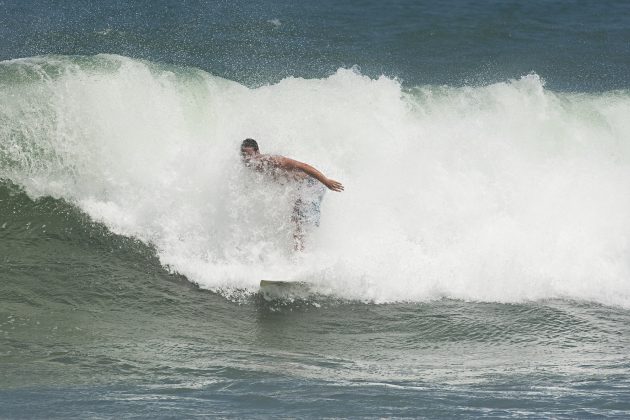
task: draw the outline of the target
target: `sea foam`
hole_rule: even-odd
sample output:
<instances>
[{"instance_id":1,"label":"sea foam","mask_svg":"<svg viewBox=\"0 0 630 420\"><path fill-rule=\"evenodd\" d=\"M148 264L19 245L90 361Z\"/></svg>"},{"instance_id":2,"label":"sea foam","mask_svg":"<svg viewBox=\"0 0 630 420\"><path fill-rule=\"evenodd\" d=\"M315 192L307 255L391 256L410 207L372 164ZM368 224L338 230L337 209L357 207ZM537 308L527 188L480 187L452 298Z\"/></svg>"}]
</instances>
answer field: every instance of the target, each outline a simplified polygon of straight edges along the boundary
<instances>
[{"instance_id":1,"label":"sea foam","mask_svg":"<svg viewBox=\"0 0 630 420\"><path fill-rule=\"evenodd\" d=\"M115 232L136 237L155 246L162 263L205 288L229 295L254 292L261 278L311 281L321 293L373 302L420 301L443 298L503 302L559 298L577 299L630 307L630 119L630 93L618 91L594 94L549 92L537 74L487 86L457 88L440 86L402 87L398 81L384 76L374 80L353 69L341 69L324 79L287 78L277 84L250 88L196 69L167 67L118 56L101 55L93 57L42 57L0 62L0 176L22 185L31 196L49 195L67 199ZM291 188L244 169L239 160L239 144L247 136L258 140L263 153L281 154L306 162L347 186L344 193L327 192L322 207L321 226L309 233L306 252L296 255L291 248Z\"/></svg>"}]
</instances>

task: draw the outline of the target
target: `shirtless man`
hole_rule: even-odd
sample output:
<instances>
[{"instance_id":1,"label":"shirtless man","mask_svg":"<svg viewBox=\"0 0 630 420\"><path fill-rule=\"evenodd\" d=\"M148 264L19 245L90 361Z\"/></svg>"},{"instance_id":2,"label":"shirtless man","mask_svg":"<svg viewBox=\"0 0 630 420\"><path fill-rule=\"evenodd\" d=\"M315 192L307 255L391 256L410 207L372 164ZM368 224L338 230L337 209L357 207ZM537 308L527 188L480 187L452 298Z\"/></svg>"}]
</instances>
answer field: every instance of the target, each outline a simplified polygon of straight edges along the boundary
<instances>
[{"instance_id":1,"label":"shirtless man","mask_svg":"<svg viewBox=\"0 0 630 420\"><path fill-rule=\"evenodd\" d=\"M295 202L291 219L294 225L294 250L299 251L304 250L304 224L319 226L320 206L325 191L324 186L333 191L340 192L345 189L342 184L323 175L320 171L309 165L286 157L260 154L257 142L249 138L243 141L241 145L241 157L244 164L256 170L270 175L276 178L280 175L284 176L288 179L298 182L299 195Z\"/></svg>"}]
</instances>

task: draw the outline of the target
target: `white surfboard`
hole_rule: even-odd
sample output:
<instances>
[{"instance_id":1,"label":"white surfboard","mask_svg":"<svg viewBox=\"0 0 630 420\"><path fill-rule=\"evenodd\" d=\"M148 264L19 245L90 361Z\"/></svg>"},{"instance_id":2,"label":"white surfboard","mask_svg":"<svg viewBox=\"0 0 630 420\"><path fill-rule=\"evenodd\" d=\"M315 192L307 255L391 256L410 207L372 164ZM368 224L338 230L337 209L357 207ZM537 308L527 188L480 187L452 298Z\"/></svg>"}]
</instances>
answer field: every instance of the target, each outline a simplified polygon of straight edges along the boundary
<instances>
[{"instance_id":1,"label":"white surfboard","mask_svg":"<svg viewBox=\"0 0 630 420\"><path fill-rule=\"evenodd\" d=\"M265 299L296 299L294 298L305 299L311 294L311 288L309 283L301 281L289 281L267 280L260 280L260 289Z\"/></svg>"}]
</instances>

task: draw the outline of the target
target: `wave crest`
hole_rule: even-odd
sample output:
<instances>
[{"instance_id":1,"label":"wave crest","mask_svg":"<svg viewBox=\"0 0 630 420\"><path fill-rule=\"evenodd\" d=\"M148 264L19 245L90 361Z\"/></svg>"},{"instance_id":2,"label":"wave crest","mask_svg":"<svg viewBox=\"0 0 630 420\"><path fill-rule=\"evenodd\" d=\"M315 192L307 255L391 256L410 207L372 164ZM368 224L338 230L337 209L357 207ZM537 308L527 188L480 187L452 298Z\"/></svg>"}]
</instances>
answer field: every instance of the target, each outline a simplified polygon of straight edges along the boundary
<instances>
[{"instance_id":1,"label":"wave crest","mask_svg":"<svg viewBox=\"0 0 630 420\"><path fill-rule=\"evenodd\" d=\"M312 280L322 291L347 298L379 302L420 301L444 297L474 300L508 302L561 297L630 306L630 261L628 254L630 191L630 94L621 91L596 94L557 93L547 90L537 75L487 86L462 88L421 86L405 91L395 79L363 77L356 69L341 69L326 79L288 78L277 84L252 89L195 69L166 67L118 56L102 55L94 57L42 57L0 63L0 176L21 184L32 196L49 195L69 200L117 233L136 237L155 246L162 263L202 286L214 290L255 289L260 278ZM328 194L323 203L321 226L309 236L308 251L297 257L290 252L290 199L285 188L243 172L238 159L238 145L245 136L258 139L264 152L283 154L312 164L348 187L343 194Z\"/></svg>"}]
</instances>

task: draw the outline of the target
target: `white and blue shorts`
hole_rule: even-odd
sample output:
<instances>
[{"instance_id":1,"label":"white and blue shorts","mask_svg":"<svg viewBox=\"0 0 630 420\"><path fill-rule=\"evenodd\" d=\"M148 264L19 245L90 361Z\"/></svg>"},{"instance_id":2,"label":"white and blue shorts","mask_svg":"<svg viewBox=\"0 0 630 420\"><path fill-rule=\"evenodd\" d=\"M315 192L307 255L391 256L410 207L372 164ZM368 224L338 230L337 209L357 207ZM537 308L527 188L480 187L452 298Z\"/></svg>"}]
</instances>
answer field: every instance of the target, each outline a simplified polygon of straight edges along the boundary
<instances>
[{"instance_id":1,"label":"white and blue shorts","mask_svg":"<svg viewBox=\"0 0 630 420\"><path fill-rule=\"evenodd\" d=\"M326 190L325 186L315 179L309 176L309 177L302 181L298 187L298 196L295 202L293 210L293 221L300 224L306 224L315 226L319 226L320 222L320 217L321 203Z\"/></svg>"}]
</instances>

